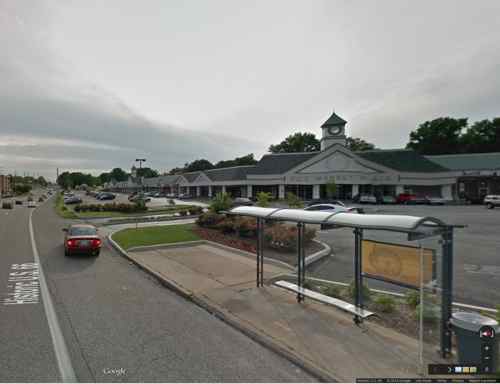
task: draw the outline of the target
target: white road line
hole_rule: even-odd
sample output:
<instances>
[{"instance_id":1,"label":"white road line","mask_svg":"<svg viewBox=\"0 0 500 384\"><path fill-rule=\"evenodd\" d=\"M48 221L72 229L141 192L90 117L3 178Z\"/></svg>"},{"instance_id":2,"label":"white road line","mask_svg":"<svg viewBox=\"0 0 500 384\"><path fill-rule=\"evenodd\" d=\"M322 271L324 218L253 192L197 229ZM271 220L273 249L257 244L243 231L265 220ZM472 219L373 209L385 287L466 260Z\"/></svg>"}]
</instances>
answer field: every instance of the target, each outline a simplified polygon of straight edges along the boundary
<instances>
[{"instance_id":1,"label":"white road line","mask_svg":"<svg viewBox=\"0 0 500 384\"><path fill-rule=\"evenodd\" d=\"M29 229L33 253L34 259L39 267L39 277L40 289L45 312L51 335L60 375L63 382L77 382L76 378L69 355L64 338L61 331L55 310L45 278L42 266L39 256L35 240L32 222L32 217L34 210L31 210L29 218Z\"/></svg>"}]
</instances>

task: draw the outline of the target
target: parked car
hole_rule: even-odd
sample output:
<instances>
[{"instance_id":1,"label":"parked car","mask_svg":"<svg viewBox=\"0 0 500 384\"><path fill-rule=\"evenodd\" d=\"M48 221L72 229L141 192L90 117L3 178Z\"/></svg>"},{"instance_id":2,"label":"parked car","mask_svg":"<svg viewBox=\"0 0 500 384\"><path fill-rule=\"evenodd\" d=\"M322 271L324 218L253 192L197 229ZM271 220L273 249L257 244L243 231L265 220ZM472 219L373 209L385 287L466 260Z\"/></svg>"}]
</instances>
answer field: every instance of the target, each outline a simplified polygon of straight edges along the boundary
<instances>
[{"instance_id":1,"label":"parked car","mask_svg":"<svg viewBox=\"0 0 500 384\"><path fill-rule=\"evenodd\" d=\"M345 205L342 201L333 199L314 199L310 201L307 204L308 207L313 205L322 204L330 204L342 206L346 206Z\"/></svg>"},{"instance_id":2,"label":"parked car","mask_svg":"<svg viewBox=\"0 0 500 384\"><path fill-rule=\"evenodd\" d=\"M363 213L363 208L349 207L332 204L315 204L317 205L312 205L303 209L306 211L318 211L334 213ZM332 224L321 224L321 230L337 228L337 226Z\"/></svg>"},{"instance_id":3,"label":"parked car","mask_svg":"<svg viewBox=\"0 0 500 384\"><path fill-rule=\"evenodd\" d=\"M235 198L233 201L233 205L236 206L253 206L254 204L254 202L248 198L240 197L239 198Z\"/></svg>"},{"instance_id":4,"label":"parked car","mask_svg":"<svg viewBox=\"0 0 500 384\"><path fill-rule=\"evenodd\" d=\"M380 196L379 200L378 198L378 203L383 204L396 204L397 201L395 197L390 195L383 195L385 196Z\"/></svg>"},{"instance_id":5,"label":"parked car","mask_svg":"<svg viewBox=\"0 0 500 384\"><path fill-rule=\"evenodd\" d=\"M377 204L377 200L375 196L371 194L363 194L359 196L359 198L358 202L362 204Z\"/></svg>"},{"instance_id":6,"label":"parked car","mask_svg":"<svg viewBox=\"0 0 500 384\"><path fill-rule=\"evenodd\" d=\"M335 213L343 212L352 213L363 213L363 209L362 208L354 207L347 207L343 205L329 204L315 204L317 205L312 205L305 208L303 209L306 211L325 211Z\"/></svg>"},{"instance_id":7,"label":"parked car","mask_svg":"<svg viewBox=\"0 0 500 384\"><path fill-rule=\"evenodd\" d=\"M483 202L489 210L490 209L494 209L496 206L500 206L500 195L488 195L484 198Z\"/></svg>"},{"instance_id":8,"label":"parked car","mask_svg":"<svg viewBox=\"0 0 500 384\"><path fill-rule=\"evenodd\" d=\"M64 198L64 204L80 204L82 203L82 199L80 197L76 196L72 196Z\"/></svg>"},{"instance_id":9,"label":"parked car","mask_svg":"<svg viewBox=\"0 0 500 384\"><path fill-rule=\"evenodd\" d=\"M95 256L99 255L102 243L95 226L88 224L74 224L67 228L62 229L65 233L64 242L65 255L69 256L73 254L91 254Z\"/></svg>"},{"instance_id":10,"label":"parked car","mask_svg":"<svg viewBox=\"0 0 500 384\"><path fill-rule=\"evenodd\" d=\"M138 202L136 201L142 200L145 202L150 202L151 200L151 198L143 194L136 194L136 195L129 197L129 201L134 202Z\"/></svg>"},{"instance_id":11,"label":"parked car","mask_svg":"<svg viewBox=\"0 0 500 384\"><path fill-rule=\"evenodd\" d=\"M397 203L402 204L408 204L406 205L413 204L427 204L428 202L427 198L425 197L418 196L414 194L404 193L398 195L397 199Z\"/></svg>"},{"instance_id":12,"label":"parked car","mask_svg":"<svg viewBox=\"0 0 500 384\"><path fill-rule=\"evenodd\" d=\"M16 205L22 205L23 203L23 201L18 199L16 199L15 202Z\"/></svg>"},{"instance_id":13,"label":"parked car","mask_svg":"<svg viewBox=\"0 0 500 384\"><path fill-rule=\"evenodd\" d=\"M32 200L30 201L28 201L28 208L36 208L37 206L36 202Z\"/></svg>"},{"instance_id":14,"label":"parked car","mask_svg":"<svg viewBox=\"0 0 500 384\"><path fill-rule=\"evenodd\" d=\"M449 200L441 197L438 197L426 196L427 204L432 205L444 205L449 202Z\"/></svg>"},{"instance_id":15,"label":"parked car","mask_svg":"<svg viewBox=\"0 0 500 384\"><path fill-rule=\"evenodd\" d=\"M2 209L14 209L14 205L12 201L3 201L2 204Z\"/></svg>"},{"instance_id":16,"label":"parked car","mask_svg":"<svg viewBox=\"0 0 500 384\"><path fill-rule=\"evenodd\" d=\"M180 194L179 194L178 198L181 199L192 199L192 196L186 193L182 193Z\"/></svg>"},{"instance_id":17,"label":"parked car","mask_svg":"<svg viewBox=\"0 0 500 384\"><path fill-rule=\"evenodd\" d=\"M96 199L101 200L113 200L117 197L113 194L108 192L101 192L103 193L99 193L96 197Z\"/></svg>"}]
</instances>

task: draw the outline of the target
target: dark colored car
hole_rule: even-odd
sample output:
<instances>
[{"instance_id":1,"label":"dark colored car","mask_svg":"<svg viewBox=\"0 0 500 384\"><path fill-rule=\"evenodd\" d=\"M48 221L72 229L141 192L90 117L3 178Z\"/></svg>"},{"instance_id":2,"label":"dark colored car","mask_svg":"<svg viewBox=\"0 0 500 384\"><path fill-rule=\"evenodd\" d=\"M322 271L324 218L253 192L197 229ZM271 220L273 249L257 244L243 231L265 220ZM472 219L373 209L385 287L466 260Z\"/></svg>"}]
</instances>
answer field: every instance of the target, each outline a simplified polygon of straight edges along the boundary
<instances>
[{"instance_id":1,"label":"dark colored car","mask_svg":"<svg viewBox=\"0 0 500 384\"><path fill-rule=\"evenodd\" d=\"M101 248L102 242L98 234L97 228L95 226L88 224L74 224L67 228L62 229L65 233L64 242L65 255L68 256L75 254L90 254L94 256L98 256Z\"/></svg>"},{"instance_id":2,"label":"dark colored car","mask_svg":"<svg viewBox=\"0 0 500 384\"><path fill-rule=\"evenodd\" d=\"M99 194L95 197L99 200L113 200L117 197L114 194L106 192L104 192Z\"/></svg>"},{"instance_id":3,"label":"dark colored car","mask_svg":"<svg viewBox=\"0 0 500 384\"><path fill-rule=\"evenodd\" d=\"M82 199L80 197L76 196L72 196L64 198L64 204L80 204L82 203Z\"/></svg>"},{"instance_id":4,"label":"dark colored car","mask_svg":"<svg viewBox=\"0 0 500 384\"><path fill-rule=\"evenodd\" d=\"M236 198L233 200L233 204L236 208L236 206L253 206L254 204L255 203L251 200L247 198L239 197L240 198Z\"/></svg>"}]
</instances>

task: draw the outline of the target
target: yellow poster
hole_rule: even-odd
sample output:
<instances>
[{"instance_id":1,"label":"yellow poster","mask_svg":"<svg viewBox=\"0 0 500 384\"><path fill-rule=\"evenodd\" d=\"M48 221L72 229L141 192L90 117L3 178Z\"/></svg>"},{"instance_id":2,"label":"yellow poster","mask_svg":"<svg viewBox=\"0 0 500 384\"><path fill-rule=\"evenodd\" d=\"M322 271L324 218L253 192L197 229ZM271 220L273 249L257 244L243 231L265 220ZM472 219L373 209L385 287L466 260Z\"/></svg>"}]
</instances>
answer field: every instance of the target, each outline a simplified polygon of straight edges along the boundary
<instances>
[{"instance_id":1,"label":"yellow poster","mask_svg":"<svg viewBox=\"0 0 500 384\"><path fill-rule=\"evenodd\" d=\"M420 286L420 248L380 242L369 240L362 240L362 272L367 274L418 287ZM434 251L425 247L423 250L423 267L423 276L424 284L429 283L433 277L433 257Z\"/></svg>"}]
</instances>

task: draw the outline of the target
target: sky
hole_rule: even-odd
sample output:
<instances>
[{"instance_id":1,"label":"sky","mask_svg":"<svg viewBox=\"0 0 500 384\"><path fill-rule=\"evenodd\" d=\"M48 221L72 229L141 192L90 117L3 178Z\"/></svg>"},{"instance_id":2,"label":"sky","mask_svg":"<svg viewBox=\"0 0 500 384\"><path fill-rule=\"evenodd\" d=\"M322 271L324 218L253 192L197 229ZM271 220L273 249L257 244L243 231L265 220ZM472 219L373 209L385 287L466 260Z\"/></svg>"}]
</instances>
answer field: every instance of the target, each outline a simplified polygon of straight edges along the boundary
<instances>
[{"instance_id":1,"label":"sky","mask_svg":"<svg viewBox=\"0 0 500 384\"><path fill-rule=\"evenodd\" d=\"M315 0L305 1L283 0L244 1L232 0L53 0L28 1L0 0L0 173L34 174L54 178L57 170L79 170L96 174L118 166L129 170L138 156L147 158L146 164L162 172L199 158L205 158L213 162L253 153L259 159L272 144L297 131L321 134L320 126L334 111L348 121L346 134L372 142L379 148L404 148L410 131L423 122L440 116L467 117L472 121L500 116L500 32L500 1L415 1L395 0L365 1Z\"/></svg>"}]
</instances>

